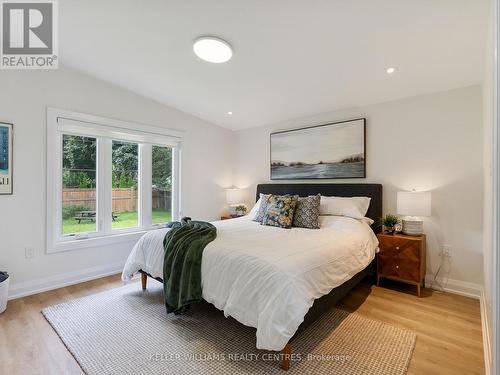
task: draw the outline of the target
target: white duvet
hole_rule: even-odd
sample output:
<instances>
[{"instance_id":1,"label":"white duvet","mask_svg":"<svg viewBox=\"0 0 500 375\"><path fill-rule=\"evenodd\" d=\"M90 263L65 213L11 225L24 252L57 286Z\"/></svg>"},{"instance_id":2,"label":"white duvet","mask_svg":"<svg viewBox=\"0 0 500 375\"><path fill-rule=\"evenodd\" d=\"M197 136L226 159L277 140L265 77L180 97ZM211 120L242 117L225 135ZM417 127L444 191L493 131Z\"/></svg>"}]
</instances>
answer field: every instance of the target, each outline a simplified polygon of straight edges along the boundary
<instances>
[{"instance_id":1,"label":"white duvet","mask_svg":"<svg viewBox=\"0 0 500 375\"><path fill-rule=\"evenodd\" d=\"M299 326L314 300L328 293L363 269L373 260L378 243L376 236L367 224L359 220L337 216L321 216L321 229L306 229L300 228L284 229L261 225L247 216L241 218L214 222L217 229L217 238L204 249L202 260L202 284L203 298L242 324L257 328L257 349L282 350ZM163 240L167 229L149 231L138 241L128 258L121 277L128 281L140 268L154 277L163 277Z\"/></svg>"}]
</instances>

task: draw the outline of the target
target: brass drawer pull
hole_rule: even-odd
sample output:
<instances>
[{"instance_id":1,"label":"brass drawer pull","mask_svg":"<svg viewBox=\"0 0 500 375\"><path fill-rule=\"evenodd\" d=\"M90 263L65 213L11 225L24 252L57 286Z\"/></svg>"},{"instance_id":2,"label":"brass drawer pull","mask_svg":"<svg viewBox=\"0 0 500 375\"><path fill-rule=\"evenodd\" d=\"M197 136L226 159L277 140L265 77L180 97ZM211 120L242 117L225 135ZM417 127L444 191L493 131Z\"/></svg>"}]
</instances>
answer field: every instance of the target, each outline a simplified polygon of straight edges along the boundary
<instances>
[{"instance_id":1,"label":"brass drawer pull","mask_svg":"<svg viewBox=\"0 0 500 375\"><path fill-rule=\"evenodd\" d=\"M399 250L401 248L398 246L397 245L396 250Z\"/></svg>"},{"instance_id":2,"label":"brass drawer pull","mask_svg":"<svg viewBox=\"0 0 500 375\"><path fill-rule=\"evenodd\" d=\"M399 269L399 265L396 265L396 269Z\"/></svg>"}]
</instances>

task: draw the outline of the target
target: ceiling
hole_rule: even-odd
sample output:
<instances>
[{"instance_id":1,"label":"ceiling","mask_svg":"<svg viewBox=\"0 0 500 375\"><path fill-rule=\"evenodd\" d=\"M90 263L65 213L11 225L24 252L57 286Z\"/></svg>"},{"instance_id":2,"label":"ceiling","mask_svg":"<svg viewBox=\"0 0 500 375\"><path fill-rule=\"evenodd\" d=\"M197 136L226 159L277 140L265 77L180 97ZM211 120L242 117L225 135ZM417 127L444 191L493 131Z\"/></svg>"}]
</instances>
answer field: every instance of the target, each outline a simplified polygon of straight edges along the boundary
<instances>
[{"instance_id":1,"label":"ceiling","mask_svg":"<svg viewBox=\"0 0 500 375\"><path fill-rule=\"evenodd\" d=\"M221 126L235 130L264 125L338 109L369 104L476 84L482 82L488 18L488 0L322 0L258 0L247 1L225 0L144 1L132 0L59 0L60 54L62 64L115 84ZM234 58L225 64L211 64L198 59L192 51L192 42L196 37L207 34L222 37L234 47ZM397 66L397 71L391 75L386 74L386 67Z\"/></svg>"}]
</instances>

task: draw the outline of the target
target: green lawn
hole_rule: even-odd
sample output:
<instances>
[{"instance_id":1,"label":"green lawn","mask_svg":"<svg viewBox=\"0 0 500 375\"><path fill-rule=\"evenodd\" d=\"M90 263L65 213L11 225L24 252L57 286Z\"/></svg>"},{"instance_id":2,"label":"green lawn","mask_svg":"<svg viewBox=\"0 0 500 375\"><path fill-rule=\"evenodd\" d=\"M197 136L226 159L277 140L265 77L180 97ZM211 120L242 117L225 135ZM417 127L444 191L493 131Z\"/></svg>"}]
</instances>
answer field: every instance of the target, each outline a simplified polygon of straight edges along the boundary
<instances>
[{"instance_id":1,"label":"green lawn","mask_svg":"<svg viewBox=\"0 0 500 375\"><path fill-rule=\"evenodd\" d=\"M152 223L155 224L162 224L167 223L171 221L171 213L172 212L159 209L153 209L152 216Z\"/></svg>"},{"instance_id":2,"label":"green lawn","mask_svg":"<svg viewBox=\"0 0 500 375\"><path fill-rule=\"evenodd\" d=\"M79 224L74 218L63 219L63 233L64 235L76 233L92 232L96 230L96 222L83 221ZM132 211L130 212L115 213L118 217L112 224L112 229L129 228L138 227L138 215L137 211ZM167 223L171 221L171 213L167 211L155 209L152 213L152 220L153 224Z\"/></svg>"}]
</instances>

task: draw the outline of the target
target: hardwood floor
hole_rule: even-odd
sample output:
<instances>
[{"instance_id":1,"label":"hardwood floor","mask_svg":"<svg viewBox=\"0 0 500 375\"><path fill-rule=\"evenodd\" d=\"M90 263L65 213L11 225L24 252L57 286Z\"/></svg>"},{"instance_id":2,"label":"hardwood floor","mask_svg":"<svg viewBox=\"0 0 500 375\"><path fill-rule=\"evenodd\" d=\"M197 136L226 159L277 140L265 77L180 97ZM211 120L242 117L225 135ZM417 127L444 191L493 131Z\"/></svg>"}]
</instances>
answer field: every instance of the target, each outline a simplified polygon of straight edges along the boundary
<instances>
[{"instance_id":1,"label":"hardwood floor","mask_svg":"<svg viewBox=\"0 0 500 375\"><path fill-rule=\"evenodd\" d=\"M423 298L417 298L411 286L383 280L380 287L364 284L359 285L340 303L340 307L350 311L356 311L366 317L411 329L417 333L417 341L408 374L484 374L483 353L479 301L450 294L423 289ZM18 375L47 374L82 374L81 369L39 311L44 307L116 287L121 286L119 275L108 277L15 300L9 301L7 312L0 315L0 374ZM140 288L138 279L136 288Z\"/></svg>"},{"instance_id":2,"label":"hardwood floor","mask_svg":"<svg viewBox=\"0 0 500 375\"><path fill-rule=\"evenodd\" d=\"M364 284L360 285L338 304L343 309L350 311L356 311L365 317L403 327L414 331L418 335L408 374L485 374L484 366L480 308L478 300L435 291L428 289L422 289L422 299L415 296L416 287L384 279L379 287Z\"/></svg>"}]
</instances>

